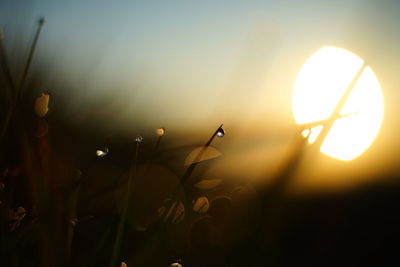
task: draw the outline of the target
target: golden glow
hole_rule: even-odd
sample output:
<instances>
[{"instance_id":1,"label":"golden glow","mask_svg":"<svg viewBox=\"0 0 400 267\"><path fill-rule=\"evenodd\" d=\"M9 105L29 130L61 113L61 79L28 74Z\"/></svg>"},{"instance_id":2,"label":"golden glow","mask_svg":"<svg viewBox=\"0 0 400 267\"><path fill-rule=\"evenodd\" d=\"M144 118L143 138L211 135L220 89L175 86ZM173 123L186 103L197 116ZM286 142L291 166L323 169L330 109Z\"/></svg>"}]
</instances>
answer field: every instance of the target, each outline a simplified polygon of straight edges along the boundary
<instances>
[{"instance_id":1,"label":"golden glow","mask_svg":"<svg viewBox=\"0 0 400 267\"><path fill-rule=\"evenodd\" d=\"M311 56L299 72L294 87L292 105L296 123L301 124L328 119L350 84L364 63L362 59L350 52L336 47L323 47ZM321 146L320 151L334 158L345 160L351 160L362 154L371 144L379 131L383 117L383 98L380 85L377 78L371 68L367 66L364 69L340 112L340 115L356 112L353 114L336 120ZM324 126L319 126L312 128L308 139L310 143L314 143ZM309 133L303 131L303 135Z\"/></svg>"}]
</instances>

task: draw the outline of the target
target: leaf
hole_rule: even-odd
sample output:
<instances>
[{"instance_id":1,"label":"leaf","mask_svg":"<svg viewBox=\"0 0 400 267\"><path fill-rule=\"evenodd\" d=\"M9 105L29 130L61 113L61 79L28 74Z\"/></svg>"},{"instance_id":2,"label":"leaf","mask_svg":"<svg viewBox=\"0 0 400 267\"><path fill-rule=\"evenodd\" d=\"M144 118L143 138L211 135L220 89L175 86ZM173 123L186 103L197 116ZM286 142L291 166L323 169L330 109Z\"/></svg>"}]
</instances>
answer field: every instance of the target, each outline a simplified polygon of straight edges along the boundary
<instances>
[{"instance_id":1,"label":"leaf","mask_svg":"<svg viewBox=\"0 0 400 267\"><path fill-rule=\"evenodd\" d=\"M20 223L25 216L26 214L26 210L22 207L18 207L17 210L9 210L8 213L8 222L10 230L11 231L12 231L19 227Z\"/></svg>"},{"instance_id":2,"label":"leaf","mask_svg":"<svg viewBox=\"0 0 400 267\"><path fill-rule=\"evenodd\" d=\"M196 163L211 159L216 158L222 155L223 154L216 149L210 146L201 146L197 148L193 150L192 150L186 158L184 164L186 166Z\"/></svg>"},{"instance_id":3,"label":"leaf","mask_svg":"<svg viewBox=\"0 0 400 267\"><path fill-rule=\"evenodd\" d=\"M199 182L194 185L196 188L204 190L209 190L214 188L220 184L224 180L220 179L207 179Z\"/></svg>"},{"instance_id":4,"label":"leaf","mask_svg":"<svg viewBox=\"0 0 400 267\"><path fill-rule=\"evenodd\" d=\"M176 224L180 222L184 219L185 213L185 209L183 203L179 201L173 201L170 199L166 199L165 202L164 206L162 206L159 210L159 215L163 220L166 223L171 223Z\"/></svg>"},{"instance_id":5,"label":"leaf","mask_svg":"<svg viewBox=\"0 0 400 267\"><path fill-rule=\"evenodd\" d=\"M193 210L197 213L202 214L206 213L208 210L210 205L209 202L208 198L204 196L200 197L195 201L195 202L193 206Z\"/></svg>"}]
</instances>

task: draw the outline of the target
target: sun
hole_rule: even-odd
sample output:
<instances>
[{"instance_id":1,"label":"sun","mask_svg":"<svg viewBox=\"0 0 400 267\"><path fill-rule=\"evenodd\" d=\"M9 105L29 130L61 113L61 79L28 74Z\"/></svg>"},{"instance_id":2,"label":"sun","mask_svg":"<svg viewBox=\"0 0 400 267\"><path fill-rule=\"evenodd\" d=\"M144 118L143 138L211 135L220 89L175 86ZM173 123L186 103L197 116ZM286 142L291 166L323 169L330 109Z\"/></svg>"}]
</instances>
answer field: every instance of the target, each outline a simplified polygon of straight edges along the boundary
<instances>
[{"instance_id":1,"label":"sun","mask_svg":"<svg viewBox=\"0 0 400 267\"><path fill-rule=\"evenodd\" d=\"M313 54L302 67L297 76L293 90L292 106L295 119L297 124L301 124L330 119L335 119L320 148L321 152L336 159L345 160L351 160L359 156L372 144L378 133L383 119L384 105L381 87L377 78L372 69L359 57L349 51L335 47L323 47ZM312 128L308 142L313 143L319 136L324 125ZM339 116L348 114L348 116Z\"/></svg>"}]
</instances>

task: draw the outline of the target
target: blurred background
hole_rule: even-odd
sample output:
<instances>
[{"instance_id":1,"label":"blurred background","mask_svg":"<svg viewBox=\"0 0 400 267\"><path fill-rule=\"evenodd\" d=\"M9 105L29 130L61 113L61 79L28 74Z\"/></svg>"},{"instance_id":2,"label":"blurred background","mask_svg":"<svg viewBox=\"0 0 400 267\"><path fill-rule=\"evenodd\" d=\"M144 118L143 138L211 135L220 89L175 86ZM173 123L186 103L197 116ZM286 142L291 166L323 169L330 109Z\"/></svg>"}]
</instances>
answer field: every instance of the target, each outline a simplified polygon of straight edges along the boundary
<instances>
[{"instance_id":1,"label":"blurred background","mask_svg":"<svg viewBox=\"0 0 400 267\"><path fill-rule=\"evenodd\" d=\"M18 174L3 173L8 209L15 210L22 205L27 215L16 230L3 229L7 234L2 238L4 266L110 266L125 191L133 164L136 175L133 197L118 258L131 266L168 266L177 260L184 266L358 266L400 262L391 243L399 237L397 205L400 199L399 164L400 105L399 52L400 2L369 0L323 1L166 1L39 0L22 1L2 0L0 4L0 27L3 31L3 43L13 80L19 81L40 17L46 18L22 93L19 110L4 134L1 169L19 170ZM292 91L298 72L310 56L323 46L337 46L356 53L373 69L380 82L384 99L384 117L382 126L374 142L362 155L351 161L340 161L319 153L307 146L299 164L286 160L296 152L296 126L292 110ZM214 138L212 145L221 156L200 162L193 174L194 179L217 179L218 185L188 190L182 202L186 208L184 221L161 229L155 215L176 186L186 169L185 158L195 148L204 145L222 122L225 133L224 138ZM50 94L49 111L46 116L48 131L45 137L35 138L34 100L44 92ZM7 110L12 108L7 80L2 75L1 120L6 121ZM199 215L192 206L200 196L206 196L210 202L208 211ZM102 144L110 149L110 155L99 160L94 153ZM157 147L159 138L153 131L164 126L167 132ZM138 149L134 140L138 134L145 139ZM81 177L78 188L70 185L77 175ZM72 227L68 223L75 218L86 218ZM292 164L296 166L290 174L284 171Z\"/></svg>"}]
</instances>

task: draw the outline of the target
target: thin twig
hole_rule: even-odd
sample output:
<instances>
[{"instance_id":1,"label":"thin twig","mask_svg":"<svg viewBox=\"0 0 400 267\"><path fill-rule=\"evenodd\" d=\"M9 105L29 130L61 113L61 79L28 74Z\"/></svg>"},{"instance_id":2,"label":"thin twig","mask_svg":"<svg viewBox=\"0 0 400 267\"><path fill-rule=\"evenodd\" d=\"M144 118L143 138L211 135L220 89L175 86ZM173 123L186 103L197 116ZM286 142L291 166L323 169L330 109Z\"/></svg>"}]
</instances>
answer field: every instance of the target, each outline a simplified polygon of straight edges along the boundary
<instances>
[{"instance_id":1,"label":"thin twig","mask_svg":"<svg viewBox=\"0 0 400 267\"><path fill-rule=\"evenodd\" d=\"M27 76L29 71L34 54L35 50L41 31L42 28L45 21L44 18L40 18L38 22L38 27L32 43L24 69L21 78L19 85L17 89L15 97L17 102L20 96L26 81Z\"/></svg>"}]
</instances>

